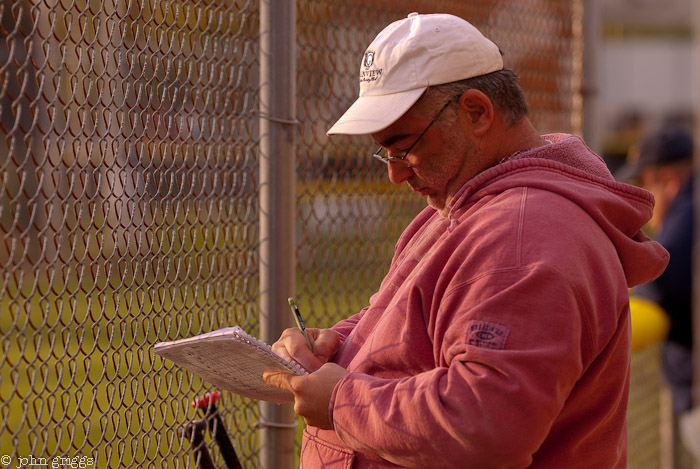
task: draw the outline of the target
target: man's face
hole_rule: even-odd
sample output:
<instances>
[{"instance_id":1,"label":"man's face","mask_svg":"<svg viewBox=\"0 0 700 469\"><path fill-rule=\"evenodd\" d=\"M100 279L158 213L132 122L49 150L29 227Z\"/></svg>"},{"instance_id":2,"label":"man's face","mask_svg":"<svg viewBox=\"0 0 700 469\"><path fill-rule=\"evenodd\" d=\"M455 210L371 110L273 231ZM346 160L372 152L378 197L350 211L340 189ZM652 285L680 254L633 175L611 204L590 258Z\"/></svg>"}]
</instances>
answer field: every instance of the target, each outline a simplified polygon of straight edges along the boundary
<instances>
[{"instance_id":1,"label":"man's face","mask_svg":"<svg viewBox=\"0 0 700 469\"><path fill-rule=\"evenodd\" d=\"M468 135L461 127L461 121L458 119L445 122L436 122L421 138L412 149L406 160L411 166L407 166L399 162L388 162L389 179L396 184L406 182L411 189L426 197L428 204L437 210L441 215L446 216L448 211L448 205L456 192L472 177L480 171L472 165L470 156L476 152L475 144L468 139ZM386 148L391 155L401 155L411 146L430 123L433 116L425 116L412 109L390 126L372 135L375 141ZM439 117L445 119L454 113Z\"/></svg>"}]
</instances>

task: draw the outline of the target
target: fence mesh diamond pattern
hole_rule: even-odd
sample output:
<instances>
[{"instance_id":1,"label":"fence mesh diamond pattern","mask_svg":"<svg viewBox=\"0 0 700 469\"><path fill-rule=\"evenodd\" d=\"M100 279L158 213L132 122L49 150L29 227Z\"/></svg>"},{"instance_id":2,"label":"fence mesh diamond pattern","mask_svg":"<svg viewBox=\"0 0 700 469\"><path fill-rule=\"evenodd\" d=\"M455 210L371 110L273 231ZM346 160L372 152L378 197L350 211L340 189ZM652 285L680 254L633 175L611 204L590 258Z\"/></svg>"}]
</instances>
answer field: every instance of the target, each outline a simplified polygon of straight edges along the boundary
<instances>
[{"instance_id":1,"label":"fence mesh diamond pattern","mask_svg":"<svg viewBox=\"0 0 700 469\"><path fill-rule=\"evenodd\" d=\"M176 429L197 416L189 401L212 386L152 355L152 344L238 323L255 335L259 312L258 167L259 15L257 2L240 0L0 0L0 261L3 267L0 283L0 452L17 465L31 457L42 463L70 456L99 467L195 467L190 441ZM396 237L425 201L387 183L384 167L372 160L369 138L325 137L325 131L357 94L356 71L365 46L384 25L413 11L454 13L470 20L502 46L507 65L518 72L532 107L532 118L541 131L580 131L580 1L297 0L297 298L314 325L324 326L362 307L386 270ZM256 403L224 393L219 408L244 467L259 467Z\"/></svg>"}]
</instances>

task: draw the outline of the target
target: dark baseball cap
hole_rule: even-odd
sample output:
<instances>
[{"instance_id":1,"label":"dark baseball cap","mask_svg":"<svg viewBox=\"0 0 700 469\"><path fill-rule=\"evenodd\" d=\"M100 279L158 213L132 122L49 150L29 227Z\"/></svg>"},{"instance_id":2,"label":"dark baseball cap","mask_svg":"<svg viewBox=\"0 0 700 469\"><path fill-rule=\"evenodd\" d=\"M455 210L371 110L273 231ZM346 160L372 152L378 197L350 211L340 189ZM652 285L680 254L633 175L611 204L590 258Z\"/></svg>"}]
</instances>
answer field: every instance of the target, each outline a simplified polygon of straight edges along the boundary
<instances>
[{"instance_id":1,"label":"dark baseball cap","mask_svg":"<svg viewBox=\"0 0 700 469\"><path fill-rule=\"evenodd\" d=\"M690 132L683 128L674 126L664 128L642 140L635 151L631 152L626 163L615 172L615 179L625 182L639 178L641 171L647 167L668 165L675 162L693 159L693 138Z\"/></svg>"}]
</instances>

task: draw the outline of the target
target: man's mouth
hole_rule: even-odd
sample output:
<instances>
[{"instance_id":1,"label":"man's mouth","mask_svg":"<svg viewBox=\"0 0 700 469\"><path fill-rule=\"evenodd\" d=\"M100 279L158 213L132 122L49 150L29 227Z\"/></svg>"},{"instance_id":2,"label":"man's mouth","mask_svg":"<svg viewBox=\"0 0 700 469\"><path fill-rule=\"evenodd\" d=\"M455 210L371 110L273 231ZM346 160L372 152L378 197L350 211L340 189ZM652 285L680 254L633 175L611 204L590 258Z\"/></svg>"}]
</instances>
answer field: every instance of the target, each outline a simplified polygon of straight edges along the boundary
<instances>
[{"instance_id":1,"label":"man's mouth","mask_svg":"<svg viewBox=\"0 0 700 469\"><path fill-rule=\"evenodd\" d=\"M411 186L411 189L416 192L423 196L425 196L429 194L430 192L429 188L425 187L417 188Z\"/></svg>"}]
</instances>

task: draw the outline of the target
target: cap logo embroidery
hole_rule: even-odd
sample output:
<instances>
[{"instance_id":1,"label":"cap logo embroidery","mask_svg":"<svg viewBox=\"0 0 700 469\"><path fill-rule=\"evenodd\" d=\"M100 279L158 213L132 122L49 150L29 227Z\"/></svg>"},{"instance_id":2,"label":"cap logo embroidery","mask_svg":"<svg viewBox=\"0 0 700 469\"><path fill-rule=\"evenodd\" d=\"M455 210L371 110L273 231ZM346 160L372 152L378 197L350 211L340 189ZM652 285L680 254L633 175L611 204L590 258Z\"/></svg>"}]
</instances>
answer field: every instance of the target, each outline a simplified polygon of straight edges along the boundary
<instances>
[{"instance_id":1,"label":"cap logo embroidery","mask_svg":"<svg viewBox=\"0 0 700 469\"><path fill-rule=\"evenodd\" d=\"M363 60L363 64L364 70L361 70L359 79L360 83L367 82L367 83L377 81L381 77L382 73L382 69L377 69L369 70L374 65L375 59L375 51L366 51Z\"/></svg>"},{"instance_id":2,"label":"cap logo embroidery","mask_svg":"<svg viewBox=\"0 0 700 469\"><path fill-rule=\"evenodd\" d=\"M375 52L373 51L367 51L364 56L364 58L363 63L365 68L369 68L373 65Z\"/></svg>"},{"instance_id":3,"label":"cap logo embroidery","mask_svg":"<svg viewBox=\"0 0 700 469\"><path fill-rule=\"evenodd\" d=\"M506 341L509 331L508 327L498 324L483 321L473 320L467 324L467 341L468 345L492 349L504 349Z\"/></svg>"}]
</instances>

